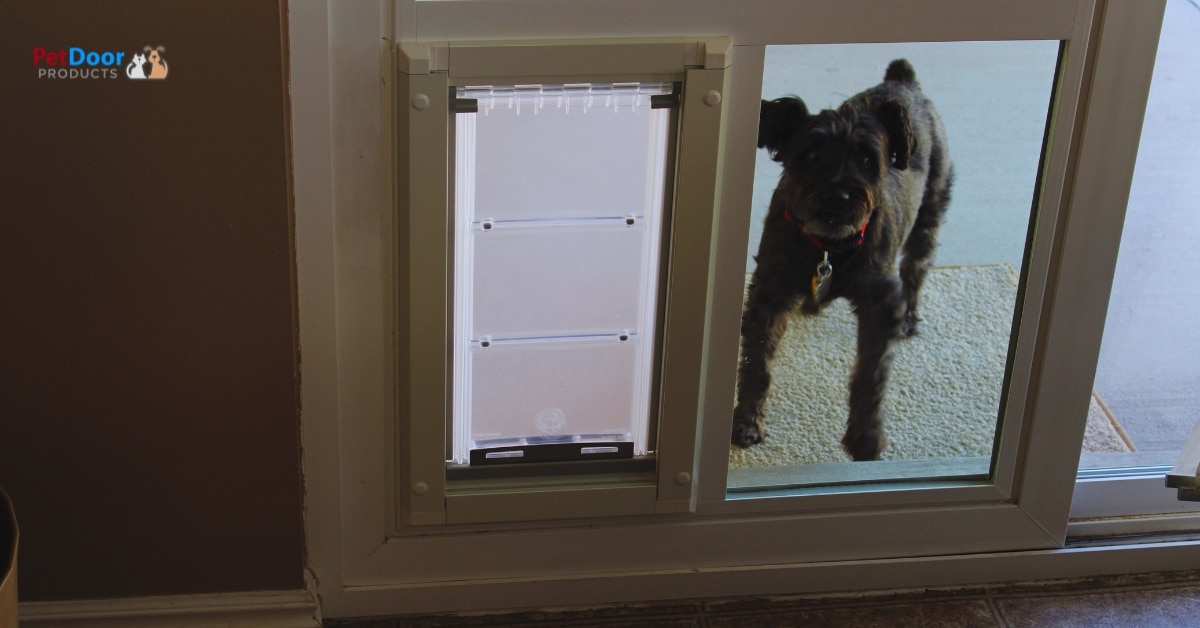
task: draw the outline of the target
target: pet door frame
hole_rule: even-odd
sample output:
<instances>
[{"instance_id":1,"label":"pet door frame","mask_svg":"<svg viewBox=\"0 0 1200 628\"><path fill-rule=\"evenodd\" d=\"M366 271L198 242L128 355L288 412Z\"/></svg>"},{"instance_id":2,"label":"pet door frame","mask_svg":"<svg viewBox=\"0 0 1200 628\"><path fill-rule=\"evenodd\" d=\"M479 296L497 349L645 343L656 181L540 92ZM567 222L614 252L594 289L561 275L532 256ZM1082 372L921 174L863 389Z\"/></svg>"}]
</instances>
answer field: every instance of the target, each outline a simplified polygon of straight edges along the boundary
<instances>
[{"instance_id":1,"label":"pet door frame","mask_svg":"<svg viewBox=\"0 0 1200 628\"><path fill-rule=\"evenodd\" d=\"M765 596L972 584L1195 568L1200 544L1169 539L1141 544L1062 548L1062 536L1102 321L1136 146L1162 1L1114 0L848 2L746 0L698 4L676 0L656 3L466 0L368 4L289 2L289 28L299 335L303 353L301 394L307 571L325 617L355 617L728 596ZM812 507L793 498L726 500L720 455L691 480L703 493L694 515L575 520L456 526L400 526L397 502L411 494L412 471L435 470L431 483L445 475L439 452L432 468L408 459L414 427L396 420L414 409L445 416L446 257L417 256L407 248L416 226L446 236L445 189L408 187L411 161L445 184L447 175L427 159L448 138L408 122L411 93L396 84L395 33L418 32L423 39L685 36L728 32L735 42L729 89L720 223L685 225L719 236L704 244L721 260L744 253L748 209L732 184L753 167L753 114L761 87L753 82L754 51L771 44L1070 38L1071 49L1088 48L1083 85L1066 87L1082 100L1077 115L1054 123L1070 127L1069 169L1059 175L1070 189L1049 267L1054 275L1043 302L1048 324L1039 331L1040 401L1024 433L1017 492L1001 502L923 483L902 504L879 492L821 496L828 507ZM706 320L716 337L707 347L687 347L717 385L702 408L701 448L727 449L736 335ZM687 285L712 299L737 287L743 259L729 269L708 262ZM413 305L412 296L429 289L439 317ZM445 101L448 91L429 91L432 106ZM428 330L396 326L398 321L433 324ZM418 513L436 519L437 507Z\"/></svg>"},{"instance_id":2,"label":"pet door frame","mask_svg":"<svg viewBox=\"0 0 1200 628\"><path fill-rule=\"evenodd\" d=\"M697 437L710 257L719 200L726 70L730 61L730 40L718 38L577 42L558 41L401 44L396 47L396 98L397 334L400 348L396 387L398 392L397 525L410 526L691 512L696 500ZM657 372L650 419L657 435L653 470L644 464L608 472L574 464L550 466L523 465L525 474L472 473L463 479L447 478L447 441L453 414L454 209L455 90L460 87L490 85L647 82L680 83L677 123L667 149L675 171L667 173L663 247L659 259Z\"/></svg>"}]
</instances>

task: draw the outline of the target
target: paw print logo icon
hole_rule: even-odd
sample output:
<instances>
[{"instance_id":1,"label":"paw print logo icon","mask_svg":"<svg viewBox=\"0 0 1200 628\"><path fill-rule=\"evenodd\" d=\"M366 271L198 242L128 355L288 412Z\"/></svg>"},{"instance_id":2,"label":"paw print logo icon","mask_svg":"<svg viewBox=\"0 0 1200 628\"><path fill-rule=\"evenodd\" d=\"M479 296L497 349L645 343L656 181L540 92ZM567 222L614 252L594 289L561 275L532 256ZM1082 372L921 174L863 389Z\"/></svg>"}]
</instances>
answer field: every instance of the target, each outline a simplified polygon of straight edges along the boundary
<instances>
[{"instance_id":1,"label":"paw print logo icon","mask_svg":"<svg viewBox=\"0 0 1200 628\"><path fill-rule=\"evenodd\" d=\"M165 51L165 47L160 45L155 47L145 46L142 53L136 53L132 55L131 61L125 69L128 78L137 80L148 79L165 79L168 74L168 65L162 55Z\"/></svg>"}]
</instances>

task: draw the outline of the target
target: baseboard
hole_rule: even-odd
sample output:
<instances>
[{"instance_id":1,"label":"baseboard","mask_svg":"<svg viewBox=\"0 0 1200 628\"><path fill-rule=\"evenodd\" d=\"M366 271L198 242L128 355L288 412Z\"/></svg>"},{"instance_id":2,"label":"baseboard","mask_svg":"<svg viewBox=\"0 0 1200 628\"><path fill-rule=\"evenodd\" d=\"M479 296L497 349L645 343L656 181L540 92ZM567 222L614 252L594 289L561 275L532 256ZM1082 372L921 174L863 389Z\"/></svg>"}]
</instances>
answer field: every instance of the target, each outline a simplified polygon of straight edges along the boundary
<instances>
[{"instance_id":1,"label":"baseboard","mask_svg":"<svg viewBox=\"0 0 1200 628\"><path fill-rule=\"evenodd\" d=\"M45 602L26 602L19 605L20 626L79 628L154 627L189 628L212 627L252 627L267 626L283 628L311 628L320 626L317 603L309 590L233 593Z\"/></svg>"}]
</instances>

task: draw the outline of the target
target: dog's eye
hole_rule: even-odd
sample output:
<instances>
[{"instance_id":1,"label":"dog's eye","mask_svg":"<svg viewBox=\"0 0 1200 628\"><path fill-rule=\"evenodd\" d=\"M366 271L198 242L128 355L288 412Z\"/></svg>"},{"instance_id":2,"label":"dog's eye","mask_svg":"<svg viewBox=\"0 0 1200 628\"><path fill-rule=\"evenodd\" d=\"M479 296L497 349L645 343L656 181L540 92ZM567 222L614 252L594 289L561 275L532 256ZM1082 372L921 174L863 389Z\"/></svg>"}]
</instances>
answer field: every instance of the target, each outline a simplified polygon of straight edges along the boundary
<instances>
[{"instance_id":1,"label":"dog's eye","mask_svg":"<svg viewBox=\"0 0 1200 628\"><path fill-rule=\"evenodd\" d=\"M873 160L872 155L864 154L860 156L861 164L864 168L872 166Z\"/></svg>"}]
</instances>

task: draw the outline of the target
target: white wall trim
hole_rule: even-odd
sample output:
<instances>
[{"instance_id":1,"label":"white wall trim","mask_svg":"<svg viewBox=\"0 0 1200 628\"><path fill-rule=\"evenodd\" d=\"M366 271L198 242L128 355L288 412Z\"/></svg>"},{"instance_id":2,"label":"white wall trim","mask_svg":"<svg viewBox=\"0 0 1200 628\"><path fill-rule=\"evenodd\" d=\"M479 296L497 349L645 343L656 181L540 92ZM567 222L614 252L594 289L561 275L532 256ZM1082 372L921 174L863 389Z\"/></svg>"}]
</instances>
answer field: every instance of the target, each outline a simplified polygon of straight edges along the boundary
<instances>
[{"instance_id":1,"label":"white wall trim","mask_svg":"<svg viewBox=\"0 0 1200 628\"><path fill-rule=\"evenodd\" d=\"M177 628L224 626L270 626L282 628L320 626L319 609L313 596L306 590L289 591L233 593L39 602L27 602L19 604L19 618L22 626L87 627L146 627L159 626Z\"/></svg>"}]
</instances>

